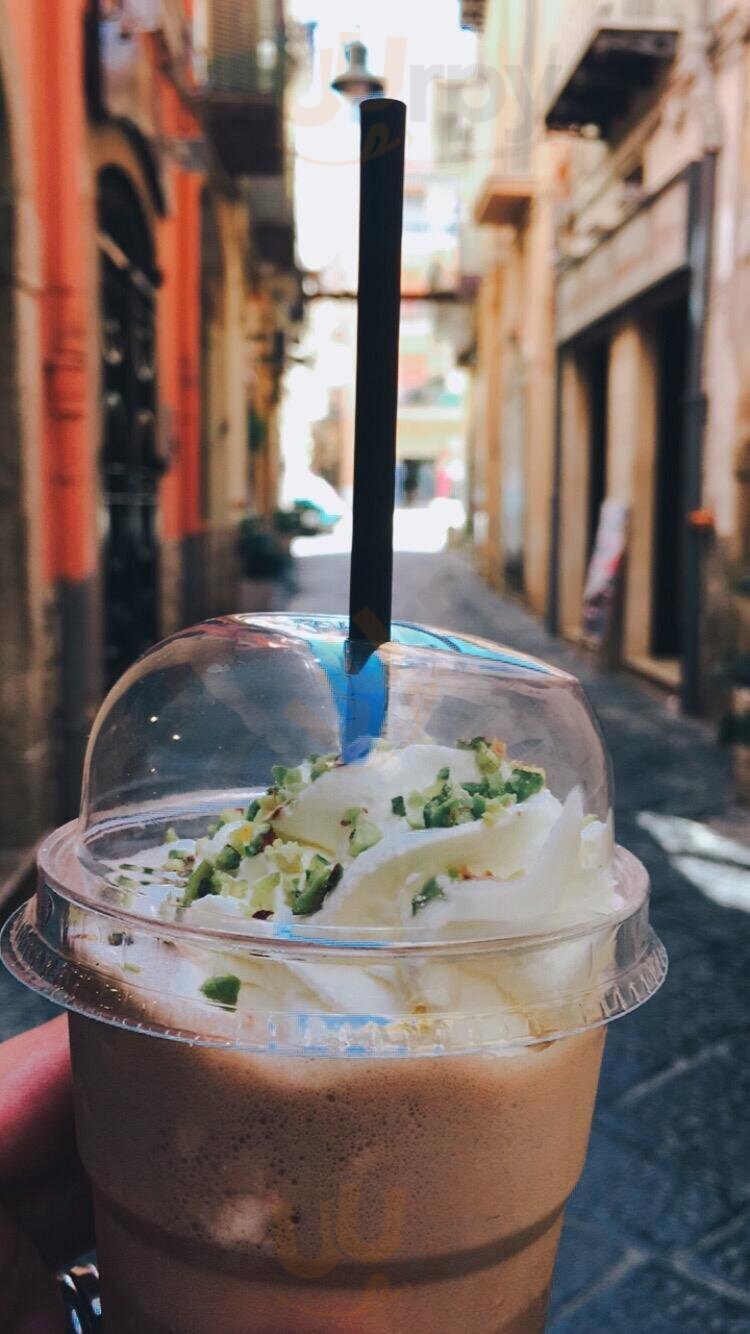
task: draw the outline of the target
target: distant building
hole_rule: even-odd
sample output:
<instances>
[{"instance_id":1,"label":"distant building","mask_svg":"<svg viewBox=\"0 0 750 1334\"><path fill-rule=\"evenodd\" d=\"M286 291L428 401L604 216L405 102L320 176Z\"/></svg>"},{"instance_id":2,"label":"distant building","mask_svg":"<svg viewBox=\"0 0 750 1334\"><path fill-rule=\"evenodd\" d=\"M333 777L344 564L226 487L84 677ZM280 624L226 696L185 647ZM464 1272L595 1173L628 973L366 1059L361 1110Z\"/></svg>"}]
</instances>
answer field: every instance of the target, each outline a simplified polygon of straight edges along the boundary
<instances>
[{"instance_id":1,"label":"distant building","mask_svg":"<svg viewBox=\"0 0 750 1334\"><path fill-rule=\"evenodd\" d=\"M748 601L734 590L750 563L748 285L750 270L750 123L748 111L748 3L659 0L517 0L464 0L464 20L482 32L482 60L488 65L499 109L485 127L484 168L475 188L476 217L486 230L484 270L479 301L474 474L474 518L478 557L491 582L520 594L557 629L574 639L580 636L584 585L604 499L619 501L628 513L627 560L610 646L623 662L676 690L690 712L707 706L715 665L729 648L750 638Z\"/></svg>"},{"instance_id":2,"label":"distant building","mask_svg":"<svg viewBox=\"0 0 750 1334\"><path fill-rule=\"evenodd\" d=\"M436 498L465 499L466 373L457 367L458 355L471 340L469 319L463 303L465 276L472 266L471 239L477 233L463 189L473 136L461 102L466 78L449 78L438 63L423 92L424 106L410 113L404 200L398 436L398 503L426 504ZM311 26L297 87L307 95L296 114L297 198L300 216L300 254L309 267L313 297L307 308L306 358L314 368L316 391L326 391L326 407L305 421L303 400L290 425L289 452L298 455L300 437L309 442L306 462L351 501L353 490L356 316L355 301L358 265L357 223L360 142L358 98L365 88L329 107L326 101L331 73L321 58L332 38L330 29L319 30ZM404 96L403 87L387 88L388 95ZM398 61L393 72L402 80L405 72ZM317 393L308 392L307 400L317 408ZM473 38L460 43L464 49L474 50ZM308 110L315 97L320 100L313 116Z\"/></svg>"},{"instance_id":3,"label":"distant building","mask_svg":"<svg viewBox=\"0 0 750 1334\"><path fill-rule=\"evenodd\" d=\"M283 111L287 73L281 0L0 0L0 611L2 618L0 849L28 844L45 828L76 808L84 743L102 692L154 639L206 614L233 610L236 523L249 506L268 510L275 505L277 402L285 339L298 306Z\"/></svg>"}]
</instances>

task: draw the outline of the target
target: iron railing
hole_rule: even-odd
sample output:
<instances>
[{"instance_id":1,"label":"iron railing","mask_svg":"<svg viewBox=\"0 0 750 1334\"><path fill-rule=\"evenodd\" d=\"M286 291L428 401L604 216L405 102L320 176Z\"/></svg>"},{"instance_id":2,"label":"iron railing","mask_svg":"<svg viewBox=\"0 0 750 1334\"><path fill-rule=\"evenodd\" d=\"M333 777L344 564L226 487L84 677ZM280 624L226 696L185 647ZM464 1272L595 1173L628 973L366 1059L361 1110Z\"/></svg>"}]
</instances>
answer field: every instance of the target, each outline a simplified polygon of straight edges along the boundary
<instances>
[{"instance_id":1,"label":"iron railing","mask_svg":"<svg viewBox=\"0 0 750 1334\"><path fill-rule=\"evenodd\" d=\"M285 78L285 35L281 0L195 0L193 25L193 63L195 83L204 95L235 99L282 97Z\"/></svg>"}]
</instances>

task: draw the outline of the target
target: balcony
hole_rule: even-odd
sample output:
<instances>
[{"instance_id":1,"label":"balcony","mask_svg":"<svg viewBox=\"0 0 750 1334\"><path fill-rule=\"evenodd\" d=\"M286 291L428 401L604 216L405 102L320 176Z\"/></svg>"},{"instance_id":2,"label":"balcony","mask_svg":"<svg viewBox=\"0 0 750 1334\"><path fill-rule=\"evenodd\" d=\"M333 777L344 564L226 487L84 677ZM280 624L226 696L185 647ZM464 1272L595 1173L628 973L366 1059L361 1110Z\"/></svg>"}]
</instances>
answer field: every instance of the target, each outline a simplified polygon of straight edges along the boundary
<instances>
[{"instance_id":1,"label":"balcony","mask_svg":"<svg viewBox=\"0 0 750 1334\"><path fill-rule=\"evenodd\" d=\"M596 125L604 138L610 137L615 124L624 118L638 95L652 88L665 68L674 60L684 21L685 6L682 0L570 0L561 15L558 31L560 35L550 52L550 65L559 72L544 116L549 129L571 131L587 125Z\"/></svg>"},{"instance_id":2,"label":"balcony","mask_svg":"<svg viewBox=\"0 0 750 1334\"><path fill-rule=\"evenodd\" d=\"M195 102L221 165L232 176L276 176L284 169L283 104L286 70L282 0L201 0L194 7L193 66Z\"/></svg>"},{"instance_id":3,"label":"balcony","mask_svg":"<svg viewBox=\"0 0 750 1334\"><path fill-rule=\"evenodd\" d=\"M531 171L531 156L529 147L525 145L503 153L481 183L476 199L474 213L478 225L501 226L519 228L523 226L533 200L534 183Z\"/></svg>"},{"instance_id":4,"label":"balcony","mask_svg":"<svg viewBox=\"0 0 750 1334\"><path fill-rule=\"evenodd\" d=\"M486 180L478 197L475 207L475 220L480 225L522 227L528 214L533 197L533 182L528 178L516 178L504 176L490 176Z\"/></svg>"}]
</instances>

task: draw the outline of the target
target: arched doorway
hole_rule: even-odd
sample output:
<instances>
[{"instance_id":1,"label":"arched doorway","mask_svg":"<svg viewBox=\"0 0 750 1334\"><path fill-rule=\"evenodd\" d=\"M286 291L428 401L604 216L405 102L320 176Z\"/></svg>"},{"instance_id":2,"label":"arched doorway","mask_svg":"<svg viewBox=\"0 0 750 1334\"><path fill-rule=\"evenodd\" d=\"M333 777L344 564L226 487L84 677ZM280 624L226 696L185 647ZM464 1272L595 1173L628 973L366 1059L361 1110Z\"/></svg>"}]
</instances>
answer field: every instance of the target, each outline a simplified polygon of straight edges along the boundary
<instances>
[{"instance_id":1,"label":"arched doorway","mask_svg":"<svg viewBox=\"0 0 750 1334\"><path fill-rule=\"evenodd\" d=\"M98 209L100 269L101 367L101 444L100 461L105 534L103 556L105 673L107 685L112 684L134 659L158 638L158 481L163 468L159 454L156 368L155 273L152 237L138 197L125 172L113 166L103 168L98 175Z\"/></svg>"}]
</instances>

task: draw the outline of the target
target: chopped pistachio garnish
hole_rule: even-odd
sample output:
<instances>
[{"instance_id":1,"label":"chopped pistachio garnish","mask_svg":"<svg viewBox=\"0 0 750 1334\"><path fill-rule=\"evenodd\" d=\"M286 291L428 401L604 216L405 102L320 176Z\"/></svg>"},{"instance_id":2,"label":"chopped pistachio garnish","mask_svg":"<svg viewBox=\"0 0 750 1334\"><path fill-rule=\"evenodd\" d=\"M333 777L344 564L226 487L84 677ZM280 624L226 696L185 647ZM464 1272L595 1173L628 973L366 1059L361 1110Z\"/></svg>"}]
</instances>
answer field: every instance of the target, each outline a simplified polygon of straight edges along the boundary
<instances>
[{"instance_id":1,"label":"chopped pistachio garnish","mask_svg":"<svg viewBox=\"0 0 750 1334\"><path fill-rule=\"evenodd\" d=\"M280 806L284 804L284 800L276 790L273 789L259 798L259 812L256 820L260 817L267 822L278 810Z\"/></svg>"},{"instance_id":2,"label":"chopped pistachio garnish","mask_svg":"<svg viewBox=\"0 0 750 1334\"><path fill-rule=\"evenodd\" d=\"M253 822L245 820L229 833L227 840L227 845L233 847L242 857L246 844L254 837L255 829Z\"/></svg>"},{"instance_id":3,"label":"chopped pistachio garnish","mask_svg":"<svg viewBox=\"0 0 750 1334\"><path fill-rule=\"evenodd\" d=\"M133 937L126 932L121 930L111 932L108 937L108 943L113 946L120 946L124 944L129 945L133 943Z\"/></svg>"},{"instance_id":4,"label":"chopped pistachio garnish","mask_svg":"<svg viewBox=\"0 0 750 1334\"><path fill-rule=\"evenodd\" d=\"M315 781L326 772L335 767L339 757L334 753L319 756L309 757L311 762L310 777L311 781Z\"/></svg>"},{"instance_id":5,"label":"chopped pistachio garnish","mask_svg":"<svg viewBox=\"0 0 750 1334\"><path fill-rule=\"evenodd\" d=\"M217 856L215 864L218 869L222 871L231 872L235 871L239 868L241 860L241 856L239 851L228 843Z\"/></svg>"},{"instance_id":6,"label":"chopped pistachio garnish","mask_svg":"<svg viewBox=\"0 0 750 1334\"><path fill-rule=\"evenodd\" d=\"M299 767L273 766L273 782L266 792L250 801L245 810L225 808L208 829L211 836L226 825L224 846L216 852L208 837L197 838L189 852L183 847L169 847L159 871L134 863L122 863L118 871L137 873L140 884L150 885L157 874L174 887L159 907L178 912L209 894L240 900L242 914L273 916L280 905L288 904L295 916L307 916L319 910L326 896L335 888L344 873L342 865L314 851L307 843L301 844L277 834L273 822L312 782L341 763L340 756L332 754L310 755ZM492 826L508 807L523 802L543 789L546 779L543 769L507 759L504 743L478 736L458 747L474 752L477 768L475 781L451 780L451 767L445 764L423 790L390 797L390 810L414 830L448 828L480 820ZM346 847L349 858L356 858L382 840L385 832L369 817L367 807L353 806L345 810L340 823L347 831ZM464 876L464 870L444 872L428 881L411 902L414 914L433 899L445 897L446 876ZM131 891L139 888L134 876L122 873L116 883ZM242 867L246 860L264 854L266 859L255 868ZM178 831L169 828L165 840L168 845L180 840Z\"/></svg>"},{"instance_id":7,"label":"chopped pistachio garnish","mask_svg":"<svg viewBox=\"0 0 750 1334\"><path fill-rule=\"evenodd\" d=\"M267 849L268 858L275 864L280 871L287 873L296 873L302 869L302 848L299 843L276 838Z\"/></svg>"},{"instance_id":8,"label":"chopped pistachio garnish","mask_svg":"<svg viewBox=\"0 0 750 1334\"><path fill-rule=\"evenodd\" d=\"M183 900L184 906L189 906L198 899L204 897L212 892L213 884L214 867L211 861L204 858L192 872L187 881Z\"/></svg>"},{"instance_id":9,"label":"chopped pistachio garnish","mask_svg":"<svg viewBox=\"0 0 750 1334\"><path fill-rule=\"evenodd\" d=\"M202 984L200 989L203 995L209 1000L229 1008L236 1008L241 982L239 978L233 975L224 975L211 978Z\"/></svg>"},{"instance_id":10,"label":"chopped pistachio garnish","mask_svg":"<svg viewBox=\"0 0 750 1334\"><path fill-rule=\"evenodd\" d=\"M486 743L476 749L477 764L480 770L484 774L490 774L498 772L501 768L502 760L500 756L494 751L490 745Z\"/></svg>"},{"instance_id":11,"label":"chopped pistachio garnish","mask_svg":"<svg viewBox=\"0 0 750 1334\"><path fill-rule=\"evenodd\" d=\"M292 801L307 784L306 780L300 767L289 767L281 765L275 765L272 769L272 775L273 781L267 795L275 797L277 804Z\"/></svg>"},{"instance_id":12,"label":"chopped pistachio garnish","mask_svg":"<svg viewBox=\"0 0 750 1334\"><path fill-rule=\"evenodd\" d=\"M338 884L343 874L343 866L339 863L333 864L317 853L313 858L305 874L304 887L297 894L292 905L294 915L308 915L319 910L325 898Z\"/></svg>"},{"instance_id":13,"label":"chopped pistachio garnish","mask_svg":"<svg viewBox=\"0 0 750 1334\"><path fill-rule=\"evenodd\" d=\"M281 875L279 871L267 873L252 884L252 915L255 916L258 910L272 911L274 906L274 893L281 882Z\"/></svg>"},{"instance_id":14,"label":"chopped pistachio garnish","mask_svg":"<svg viewBox=\"0 0 750 1334\"><path fill-rule=\"evenodd\" d=\"M485 824L493 824L497 822L501 814L509 807L516 804L516 799L513 794L508 793L498 797L491 798L486 800L485 809L481 817ZM484 802L484 798L474 798L475 802L479 800Z\"/></svg>"},{"instance_id":15,"label":"chopped pistachio garnish","mask_svg":"<svg viewBox=\"0 0 750 1334\"><path fill-rule=\"evenodd\" d=\"M349 836L349 851L354 858L358 856L380 841L383 836L382 830L373 822L359 815Z\"/></svg>"},{"instance_id":16,"label":"chopped pistachio garnish","mask_svg":"<svg viewBox=\"0 0 750 1334\"><path fill-rule=\"evenodd\" d=\"M246 887L245 883L237 878L236 873L224 871L215 866L209 893L233 898L242 897Z\"/></svg>"},{"instance_id":17,"label":"chopped pistachio garnish","mask_svg":"<svg viewBox=\"0 0 750 1334\"><path fill-rule=\"evenodd\" d=\"M439 794L429 799L426 803L424 809L424 822L426 828L443 827L449 827L469 822L473 819L471 798L462 790L445 784L441 789Z\"/></svg>"},{"instance_id":18,"label":"chopped pistachio garnish","mask_svg":"<svg viewBox=\"0 0 750 1334\"><path fill-rule=\"evenodd\" d=\"M255 835L246 845L244 850L247 857L253 857L259 855L268 845L273 839L273 832L270 824L264 823L259 826Z\"/></svg>"},{"instance_id":19,"label":"chopped pistachio garnish","mask_svg":"<svg viewBox=\"0 0 750 1334\"><path fill-rule=\"evenodd\" d=\"M508 790L516 795L518 801L523 802L543 789L546 781L546 776L544 770L535 766L529 766L513 762L513 773L507 785Z\"/></svg>"},{"instance_id":20,"label":"chopped pistachio garnish","mask_svg":"<svg viewBox=\"0 0 750 1334\"><path fill-rule=\"evenodd\" d=\"M420 911L429 903L435 900L443 900L447 897L434 876L423 885L421 890L412 898L412 915L416 915Z\"/></svg>"},{"instance_id":21,"label":"chopped pistachio garnish","mask_svg":"<svg viewBox=\"0 0 750 1334\"><path fill-rule=\"evenodd\" d=\"M425 801L423 795L417 791L413 791L406 797L406 816L409 826L414 829L425 827L424 810Z\"/></svg>"}]
</instances>

